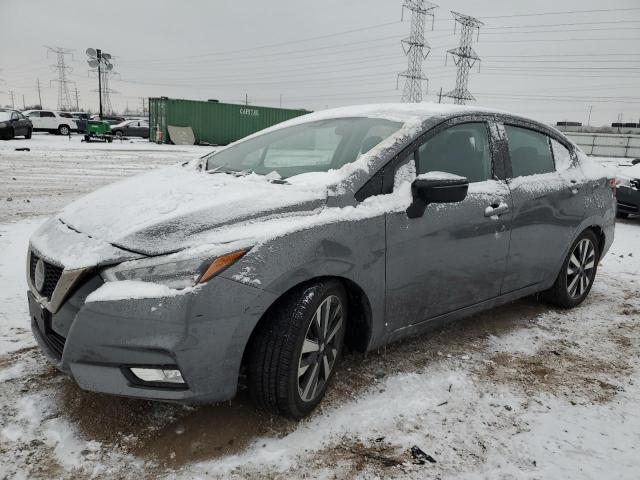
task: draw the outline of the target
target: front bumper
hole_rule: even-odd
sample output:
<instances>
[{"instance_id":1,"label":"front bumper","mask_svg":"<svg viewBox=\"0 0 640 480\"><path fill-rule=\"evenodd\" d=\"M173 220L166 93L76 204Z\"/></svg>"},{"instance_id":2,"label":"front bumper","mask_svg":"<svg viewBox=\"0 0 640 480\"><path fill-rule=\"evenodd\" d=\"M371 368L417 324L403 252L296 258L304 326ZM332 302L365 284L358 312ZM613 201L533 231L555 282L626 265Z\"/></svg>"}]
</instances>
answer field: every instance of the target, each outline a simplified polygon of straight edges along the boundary
<instances>
[{"instance_id":1,"label":"front bumper","mask_svg":"<svg viewBox=\"0 0 640 480\"><path fill-rule=\"evenodd\" d=\"M618 186L616 191L617 203L617 207L619 212L631 214L640 214L640 190L633 187L623 186Z\"/></svg>"},{"instance_id":2,"label":"front bumper","mask_svg":"<svg viewBox=\"0 0 640 480\"><path fill-rule=\"evenodd\" d=\"M275 299L274 295L263 290L220 277L215 277L197 290L188 294L165 298L132 299L86 303L86 297L103 283L97 274L88 279L53 313L46 309L29 293L32 330L42 350L56 367L70 375L82 389L124 396L167 401L181 401L198 403L228 400L236 394L238 377L245 346L254 327L264 312ZM128 367L178 367L186 383L183 388L143 385L128 373Z\"/></svg>"}]
</instances>

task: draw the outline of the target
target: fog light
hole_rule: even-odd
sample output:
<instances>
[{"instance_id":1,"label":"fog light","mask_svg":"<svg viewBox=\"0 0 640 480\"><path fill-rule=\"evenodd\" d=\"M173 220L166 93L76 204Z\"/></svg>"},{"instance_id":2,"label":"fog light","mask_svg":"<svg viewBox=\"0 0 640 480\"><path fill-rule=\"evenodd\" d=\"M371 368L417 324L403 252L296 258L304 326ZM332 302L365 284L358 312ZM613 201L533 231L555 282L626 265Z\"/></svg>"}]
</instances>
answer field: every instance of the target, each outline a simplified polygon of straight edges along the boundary
<instances>
[{"instance_id":1,"label":"fog light","mask_svg":"<svg viewBox=\"0 0 640 480\"><path fill-rule=\"evenodd\" d=\"M165 369L143 368L130 368L131 372L139 379L145 382L157 382L177 384L185 384L181 372L177 369Z\"/></svg>"}]
</instances>

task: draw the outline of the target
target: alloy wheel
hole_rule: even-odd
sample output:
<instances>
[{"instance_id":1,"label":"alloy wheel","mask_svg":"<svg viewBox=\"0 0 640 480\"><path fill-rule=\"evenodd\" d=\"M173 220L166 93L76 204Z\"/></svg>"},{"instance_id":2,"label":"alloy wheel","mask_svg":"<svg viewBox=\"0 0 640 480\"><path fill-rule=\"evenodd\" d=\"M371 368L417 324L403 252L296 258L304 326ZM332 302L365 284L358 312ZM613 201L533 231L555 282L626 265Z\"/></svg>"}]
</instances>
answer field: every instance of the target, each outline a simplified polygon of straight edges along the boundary
<instances>
[{"instance_id":1,"label":"alloy wheel","mask_svg":"<svg viewBox=\"0 0 640 480\"><path fill-rule=\"evenodd\" d=\"M589 287L593 278L595 270L596 252L593 242L587 238L583 238L575 247L570 256L567 268L566 281L568 295L572 298L578 298L582 296Z\"/></svg>"},{"instance_id":2,"label":"alloy wheel","mask_svg":"<svg viewBox=\"0 0 640 480\"><path fill-rule=\"evenodd\" d=\"M341 301L336 295L329 295L316 310L308 327L302 347L298 365L298 391L302 401L309 402L313 400L319 395L330 376L335 364L339 349L338 343L341 337L339 333L343 327L343 313Z\"/></svg>"}]
</instances>

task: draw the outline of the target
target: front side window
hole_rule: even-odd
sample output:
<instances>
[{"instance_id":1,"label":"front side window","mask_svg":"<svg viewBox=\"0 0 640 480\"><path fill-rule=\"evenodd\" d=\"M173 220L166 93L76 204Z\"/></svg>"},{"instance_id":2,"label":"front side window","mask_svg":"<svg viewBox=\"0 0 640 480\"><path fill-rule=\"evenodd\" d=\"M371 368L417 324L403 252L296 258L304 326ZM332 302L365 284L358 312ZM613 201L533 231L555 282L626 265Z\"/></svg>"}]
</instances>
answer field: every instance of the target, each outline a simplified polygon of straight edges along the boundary
<instances>
[{"instance_id":1,"label":"front side window","mask_svg":"<svg viewBox=\"0 0 640 480\"><path fill-rule=\"evenodd\" d=\"M206 169L233 172L250 172L265 175L275 172L282 178L310 172L325 172L332 169L337 169L356 160L360 156L400 129L401 123L382 119L368 118L338 118L304 123L266 133L244 141L206 157Z\"/></svg>"},{"instance_id":2,"label":"front side window","mask_svg":"<svg viewBox=\"0 0 640 480\"><path fill-rule=\"evenodd\" d=\"M40 112L36 111L32 112L29 112L27 115L27 117L34 118L40 117Z\"/></svg>"},{"instance_id":3,"label":"front side window","mask_svg":"<svg viewBox=\"0 0 640 480\"><path fill-rule=\"evenodd\" d=\"M473 122L456 125L437 134L425 142L418 150L417 169L419 174L435 171L450 173L465 177L471 182L480 182L492 178L492 165L487 126L484 122Z\"/></svg>"},{"instance_id":4,"label":"front side window","mask_svg":"<svg viewBox=\"0 0 640 480\"><path fill-rule=\"evenodd\" d=\"M555 167L551 150L550 142L550 138L543 134L529 129L507 125L505 125L509 148L513 177L525 176L546 173L555 171Z\"/></svg>"}]
</instances>

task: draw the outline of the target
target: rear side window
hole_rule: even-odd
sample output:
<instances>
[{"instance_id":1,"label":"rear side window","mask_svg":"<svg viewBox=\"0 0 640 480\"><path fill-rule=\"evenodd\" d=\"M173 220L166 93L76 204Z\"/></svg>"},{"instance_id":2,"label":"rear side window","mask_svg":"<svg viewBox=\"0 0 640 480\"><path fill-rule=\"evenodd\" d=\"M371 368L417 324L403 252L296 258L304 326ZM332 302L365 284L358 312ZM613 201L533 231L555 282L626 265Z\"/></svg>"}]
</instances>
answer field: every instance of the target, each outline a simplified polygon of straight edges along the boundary
<instances>
[{"instance_id":1,"label":"rear side window","mask_svg":"<svg viewBox=\"0 0 640 480\"><path fill-rule=\"evenodd\" d=\"M44 111L40 112L40 117L55 117L55 115L51 112Z\"/></svg>"},{"instance_id":2,"label":"rear side window","mask_svg":"<svg viewBox=\"0 0 640 480\"><path fill-rule=\"evenodd\" d=\"M525 176L556 171L551 150L550 138L545 135L535 131L523 128L507 125L505 127L508 140L513 177Z\"/></svg>"},{"instance_id":3,"label":"rear side window","mask_svg":"<svg viewBox=\"0 0 640 480\"><path fill-rule=\"evenodd\" d=\"M421 174L433 171L439 171L459 175L467 178L471 182L478 182L490 179L492 174L491 156L487 126L483 121L456 125L437 134L428 140L419 148L418 157L418 173Z\"/></svg>"}]
</instances>

